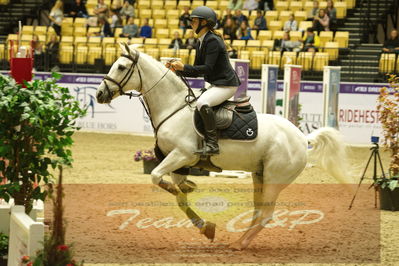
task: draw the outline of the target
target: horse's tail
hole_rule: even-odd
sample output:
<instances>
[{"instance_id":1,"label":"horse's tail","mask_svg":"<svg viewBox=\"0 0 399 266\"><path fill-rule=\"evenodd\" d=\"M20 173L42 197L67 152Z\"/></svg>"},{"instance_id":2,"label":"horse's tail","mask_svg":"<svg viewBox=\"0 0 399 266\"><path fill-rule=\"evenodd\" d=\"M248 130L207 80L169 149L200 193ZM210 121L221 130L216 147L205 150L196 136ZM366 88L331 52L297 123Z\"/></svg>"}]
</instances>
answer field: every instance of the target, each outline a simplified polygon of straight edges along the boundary
<instances>
[{"instance_id":1,"label":"horse's tail","mask_svg":"<svg viewBox=\"0 0 399 266\"><path fill-rule=\"evenodd\" d=\"M325 127L316 130L307 136L309 145L308 154L308 162L321 168L341 183L354 184L352 176L349 172L349 167L346 145L343 141L343 138L339 131L338 131L333 128Z\"/></svg>"}]
</instances>

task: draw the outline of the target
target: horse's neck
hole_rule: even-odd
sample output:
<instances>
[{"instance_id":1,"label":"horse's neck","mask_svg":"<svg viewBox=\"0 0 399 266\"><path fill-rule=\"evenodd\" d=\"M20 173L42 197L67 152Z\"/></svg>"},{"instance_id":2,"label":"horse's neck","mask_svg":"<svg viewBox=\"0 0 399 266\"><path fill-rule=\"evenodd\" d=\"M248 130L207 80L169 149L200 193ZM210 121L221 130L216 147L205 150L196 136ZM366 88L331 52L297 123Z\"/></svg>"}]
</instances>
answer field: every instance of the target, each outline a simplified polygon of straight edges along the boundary
<instances>
[{"instance_id":1,"label":"horse's neck","mask_svg":"<svg viewBox=\"0 0 399 266\"><path fill-rule=\"evenodd\" d=\"M151 114L151 118L154 126L157 127L164 119L170 115L180 107L185 104L185 97L187 93L184 83L180 80L171 72L167 74L162 78L166 70L161 71L157 66L150 65L152 64L146 60L146 64L142 64L141 67L143 75L143 93ZM159 81L159 82L154 88L153 86Z\"/></svg>"}]
</instances>

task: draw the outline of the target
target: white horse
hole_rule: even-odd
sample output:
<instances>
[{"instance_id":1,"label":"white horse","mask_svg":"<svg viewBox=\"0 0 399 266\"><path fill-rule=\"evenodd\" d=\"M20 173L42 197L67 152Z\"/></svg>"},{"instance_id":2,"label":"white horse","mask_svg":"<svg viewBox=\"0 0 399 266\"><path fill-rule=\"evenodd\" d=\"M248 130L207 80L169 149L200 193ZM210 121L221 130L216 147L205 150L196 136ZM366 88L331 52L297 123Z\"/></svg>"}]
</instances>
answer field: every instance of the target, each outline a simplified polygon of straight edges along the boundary
<instances>
[{"instance_id":1,"label":"white horse","mask_svg":"<svg viewBox=\"0 0 399 266\"><path fill-rule=\"evenodd\" d=\"M252 172L254 185L261 186L261 190L255 189L254 197L255 209L252 225L239 239L229 246L234 249L239 250L246 248L272 217L274 210L274 204L261 204L265 203L275 203L280 192L293 181L304 169L309 159L341 182L345 182L345 173L343 167L345 163L345 148L338 131L330 128L324 128L317 130L306 137L300 130L289 121L279 116L264 114L258 114L258 137L253 141L238 141L223 139L219 140L220 154L211 157L212 162L223 169L242 170ZM215 225L209 222L205 222L200 218L186 205L187 195L179 185L184 185L186 181L186 176L171 173L179 168L196 165L200 158L194 152L198 147L199 137L193 127L193 118L194 108L186 104L187 87L176 74L166 68L163 64L125 44L121 46L123 52L121 57L115 62L97 90L97 102L106 103L130 90L135 90L141 93L144 101L148 107L159 147L166 157L151 173L153 183L162 187L175 195L180 207L192 219L194 224L209 238L213 239L215 231ZM174 185L161 178L170 172ZM308 150L308 144L313 148Z\"/></svg>"}]
</instances>

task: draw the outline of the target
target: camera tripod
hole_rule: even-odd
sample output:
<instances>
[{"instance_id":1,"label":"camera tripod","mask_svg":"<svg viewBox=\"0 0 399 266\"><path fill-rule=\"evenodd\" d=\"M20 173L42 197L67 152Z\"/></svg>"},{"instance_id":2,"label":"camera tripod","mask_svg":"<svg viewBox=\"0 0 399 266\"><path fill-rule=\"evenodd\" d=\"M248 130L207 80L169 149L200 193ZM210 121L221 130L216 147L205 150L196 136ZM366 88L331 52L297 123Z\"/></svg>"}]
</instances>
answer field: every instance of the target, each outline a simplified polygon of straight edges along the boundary
<instances>
[{"instance_id":1,"label":"camera tripod","mask_svg":"<svg viewBox=\"0 0 399 266\"><path fill-rule=\"evenodd\" d=\"M353 208L352 207L357 194L362 182L365 178L365 175L371 161L373 158L373 174L372 178L374 182L377 180L377 172L378 164L380 168L382 173L382 177L385 178L385 175L380 155L379 150L379 146L378 142L373 142L374 146L369 149L372 151L371 153L367 163L362 175L354 196L350 204L349 209ZM377 209L377 189L375 189L375 206ZM374 184L374 183L368 188L370 189Z\"/></svg>"}]
</instances>

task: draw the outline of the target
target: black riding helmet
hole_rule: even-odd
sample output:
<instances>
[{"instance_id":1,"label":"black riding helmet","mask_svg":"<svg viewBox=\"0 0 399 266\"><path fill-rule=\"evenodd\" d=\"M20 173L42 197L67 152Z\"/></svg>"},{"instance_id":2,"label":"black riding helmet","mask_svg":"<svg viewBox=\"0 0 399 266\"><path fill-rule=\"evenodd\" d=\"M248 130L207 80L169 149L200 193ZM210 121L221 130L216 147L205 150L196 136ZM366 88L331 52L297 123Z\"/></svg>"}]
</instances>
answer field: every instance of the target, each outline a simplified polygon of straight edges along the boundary
<instances>
[{"instance_id":1,"label":"black riding helmet","mask_svg":"<svg viewBox=\"0 0 399 266\"><path fill-rule=\"evenodd\" d=\"M205 6L201 6L196 8L191 12L190 19L195 18L203 19L207 21L207 25L212 28L216 25L217 20L217 16L215 12L210 8ZM204 26L199 26L196 31L197 35L199 32Z\"/></svg>"}]
</instances>

